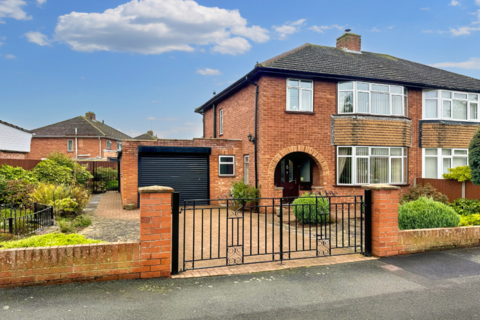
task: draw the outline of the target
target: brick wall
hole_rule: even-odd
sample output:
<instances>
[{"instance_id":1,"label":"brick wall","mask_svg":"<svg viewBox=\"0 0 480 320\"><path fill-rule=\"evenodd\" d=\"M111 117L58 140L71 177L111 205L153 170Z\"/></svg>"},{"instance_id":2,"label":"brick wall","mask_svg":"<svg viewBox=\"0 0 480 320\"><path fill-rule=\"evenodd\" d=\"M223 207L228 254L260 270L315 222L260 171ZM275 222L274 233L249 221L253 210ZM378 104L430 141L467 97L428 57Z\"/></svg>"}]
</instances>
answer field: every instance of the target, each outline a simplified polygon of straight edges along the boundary
<instances>
[{"instance_id":1,"label":"brick wall","mask_svg":"<svg viewBox=\"0 0 480 320\"><path fill-rule=\"evenodd\" d=\"M17 159L22 160L27 158L28 157L28 153L20 153L8 152L4 152L0 151L0 159Z\"/></svg>"},{"instance_id":2,"label":"brick wall","mask_svg":"<svg viewBox=\"0 0 480 320\"><path fill-rule=\"evenodd\" d=\"M229 189L233 180L239 180L243 178L243 158L242 141L218 139L169 140L164 139L160 139L156 141L147 141L125 140L122 147L123 151L121 161L121 187L122 201L123 205L130 204L134 204L138 207L138 146L164 146L187 147L209 147L213 150L210 156L210 198L214 199L226 193ZM218 177L218 159L219 155L234 155L236 159L235 177Z\"/></svg>"},{"instance_id":3,"label":"brick wall","mask_svg":"<svg viewBox=\"0 0 480 320\"><path fill-rule=\"evenodd\" d=\"M75 158L76 153L75 150L75 137L70 138L32 138L31 151L28 155L28 159L39 159L46 158L52 151L58 151L65 154L71 158ZM117 141L115 140L101 138L101 147L98 137L94 137L90 138L78 138L77 142L79 159L86 158L97 158L100 154L103 159L108 155L104 151L107 147L107 139L112 142L111 150L117 150ZM67 140L73 140L74 148L72 152L69 152L67 148ZM89 155L84 157L79 157L82 155ZM101 148L101 155L100 152L100 146Z\"/></svg>"},{"instance_id":4,"label":"brick wall","mask_svg":"<svg viewBox=\"0 0 480 320\"><path fill-rule=\"evenodd\" d=\"M463 124L453 124L431 123L422 123L422 148L468 148L471 140L476 132L479 128L479 124L473 124L469 125Z\"/></svg>"},{"instance_id":5,"label":"brick wall","mask_svg":"<svg viewBox=\"0 0 480 320\"><path fill-rule=\"evenodd\" d=\"M23 285L54 284L73 282L102 281L140 278L141 269L140 252L140 245L137 241L129 243L112 243L65 246L0 250L0 287L11 287Z\"/></svg>"}]
</instances>

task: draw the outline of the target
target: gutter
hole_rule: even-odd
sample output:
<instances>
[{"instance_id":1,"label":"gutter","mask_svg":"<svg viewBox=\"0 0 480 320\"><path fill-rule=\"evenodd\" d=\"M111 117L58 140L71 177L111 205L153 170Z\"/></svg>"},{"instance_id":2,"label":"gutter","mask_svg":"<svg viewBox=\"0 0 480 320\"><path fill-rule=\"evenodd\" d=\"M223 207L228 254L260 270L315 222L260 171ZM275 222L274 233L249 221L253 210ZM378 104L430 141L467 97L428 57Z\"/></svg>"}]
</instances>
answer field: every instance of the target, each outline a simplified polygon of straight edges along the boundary
<instances>
[{"instance_id":1,"label":"gutter","mask_svg":"<svg viewBox=\"0 0 480 320\"><path fill-rule=\"evenodd\" d=\"M258 169L258 129L257 131L258 125L258 93L259 95L258 83L256 83L252 81L246 76L245 80L249 82L255 86L256 87L255 92L255 105L254 136L253 142L254 144L254 159L255 163L254 167L255 171L255 188L258 188L258 173L257 175Z\"/></svg>"}]
</instances>

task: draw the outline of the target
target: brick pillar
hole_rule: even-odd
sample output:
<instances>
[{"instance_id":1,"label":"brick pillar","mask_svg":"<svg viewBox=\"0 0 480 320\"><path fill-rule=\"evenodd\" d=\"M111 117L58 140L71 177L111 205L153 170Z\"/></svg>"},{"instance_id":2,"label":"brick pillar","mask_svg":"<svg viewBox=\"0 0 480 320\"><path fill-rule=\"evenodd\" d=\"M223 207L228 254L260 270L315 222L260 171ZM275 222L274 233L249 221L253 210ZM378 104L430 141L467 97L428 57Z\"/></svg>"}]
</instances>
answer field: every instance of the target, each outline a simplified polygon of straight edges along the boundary
<instances>
[{"instance_id":1,"label":"brick pillar","mask_svg":"<svg viewBox=\"0 0 480 320\"><path fill-rule=\"evenodd\" d=\"M388 185L372 185L364 186L364 188L372 190L372 255L379 257L393 256L399 254L398 239L398 223L399 187Z\"/></svg>"},{"instance_id":2,"label":"brick pillar","mask_svg":"<svg viewBox=\"0 0 480 320\"><path fill-rule=\"evenodd\" d=\"M140 243L141 247L140 251L141 255L141 278L164 277L170 277L171 269L172 214L171 207L171 195L174 190L168 187L154 186L149 187L143 187L138 189L140 194Z\"/></svg>"}]
</instances>

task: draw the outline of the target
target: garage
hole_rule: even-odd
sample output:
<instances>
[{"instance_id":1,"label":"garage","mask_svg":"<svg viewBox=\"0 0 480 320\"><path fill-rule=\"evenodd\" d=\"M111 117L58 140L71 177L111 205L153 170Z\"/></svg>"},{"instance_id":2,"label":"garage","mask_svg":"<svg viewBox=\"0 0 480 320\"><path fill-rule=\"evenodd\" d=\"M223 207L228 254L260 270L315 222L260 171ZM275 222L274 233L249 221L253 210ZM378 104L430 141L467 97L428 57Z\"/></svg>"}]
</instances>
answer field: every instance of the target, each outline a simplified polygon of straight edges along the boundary
<instances>
[{"instance_id":1,"label":"garage","mask_svg":"<svg viewBox=\"0 0 480 320\"><path fill-rule=\"evenodd\" d=\"M209 157L211 153L211 148L205 147L169 147L139 146L138 150L139 154L138 171L138 187L144 187L157 185L171 187L180 194L180 205L183 205L183 200L200 199L209 199Z\"/></svg>"}]
</instances>

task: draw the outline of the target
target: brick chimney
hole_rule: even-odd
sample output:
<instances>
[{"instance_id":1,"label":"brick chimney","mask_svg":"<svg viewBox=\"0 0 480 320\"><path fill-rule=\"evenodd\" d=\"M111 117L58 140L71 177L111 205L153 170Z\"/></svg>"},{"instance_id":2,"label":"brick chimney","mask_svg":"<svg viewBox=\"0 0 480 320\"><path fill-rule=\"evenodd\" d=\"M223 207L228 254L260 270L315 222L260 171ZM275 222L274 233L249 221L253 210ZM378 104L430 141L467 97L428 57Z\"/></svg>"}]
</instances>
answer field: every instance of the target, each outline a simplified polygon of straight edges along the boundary
<instances>
[{"instance_id":1,"label":"brick chimney","mask_svg":"<svg viewBox=\"0 0 480 320\"><path fill-rule=\"evenodd\" d=\"M87 112L85 115L85 117L89 120L96 120L96 118L95 113L94 113L90 111L91 112Z\"/></svg>"},{"instance_id":2,"label":"brick chimney","mask_svg":"<svg viewBox=\"0 0 480 320\"><path fill-rule=\"evenodd\" d=\"M361 52L361 36L353 33L350 33L351 29L348 29L344 31L346 31L341 37L337 38L337 39L336 47L341 49L345 48L351 51Z\"/></svg>"},{"instance_id":3,"label":"brick chimney","mask_svg":"<svg viewBox=\"0 0 480 320\"><path fill-rule=\"evenodd\" d=\"M154 131L151 130L147 131L147 134L153 137L153 132Z\"/></svg>"}]
</instances>

